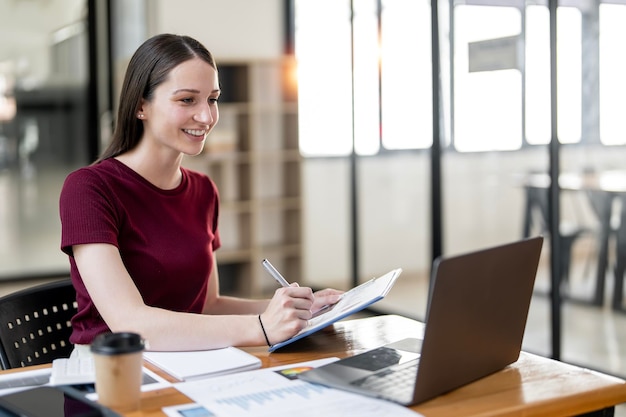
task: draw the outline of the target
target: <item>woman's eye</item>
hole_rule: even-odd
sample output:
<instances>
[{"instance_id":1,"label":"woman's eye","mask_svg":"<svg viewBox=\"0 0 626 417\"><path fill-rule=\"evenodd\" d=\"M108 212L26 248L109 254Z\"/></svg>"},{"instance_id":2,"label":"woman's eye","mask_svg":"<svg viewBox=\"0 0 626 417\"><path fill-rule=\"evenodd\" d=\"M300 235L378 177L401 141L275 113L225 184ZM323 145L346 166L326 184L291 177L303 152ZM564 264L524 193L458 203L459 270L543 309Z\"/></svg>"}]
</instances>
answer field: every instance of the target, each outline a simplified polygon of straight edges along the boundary
<instances>
[{"instance_id":1,"label":"woman's eye","mask_svg":"<svg viewBox=\"0 0 626 417\"><path fill-rule=\"evenodd\" d=\"M209 98L208 101L209 103L216 104L218 103L218 98Z\"/></svg>"},{"instance_id":2,"label":"woman's eye","mask_svg":"<svg viewBox=\"0 0 626 417\"><path fill-rule=\"evenodd\" d=\"M192 98L183 98L181 101L185 103L188 103L189 104L194 102L194 99Z\"/></svg>"}]
</instances>

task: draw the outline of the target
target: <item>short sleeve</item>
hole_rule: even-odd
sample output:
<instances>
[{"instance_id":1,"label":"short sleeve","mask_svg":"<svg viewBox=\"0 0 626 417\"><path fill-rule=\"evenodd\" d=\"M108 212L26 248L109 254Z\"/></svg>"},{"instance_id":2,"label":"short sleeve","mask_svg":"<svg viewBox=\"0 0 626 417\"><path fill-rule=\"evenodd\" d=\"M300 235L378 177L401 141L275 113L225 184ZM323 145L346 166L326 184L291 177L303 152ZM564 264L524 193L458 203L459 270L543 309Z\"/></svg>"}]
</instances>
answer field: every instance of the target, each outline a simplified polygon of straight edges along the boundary
<instances>
[{"instance_id":1,"label":"short sleeve","mask_svg":"<svg viewBox=\"0 0 626 417\"><path fill-rule=\"evenodd\" d=\"M61 250L72 257L72 245L95 243L107 243L118 246L118 213L114 206L115 198L108 189L105 182L95 173L83 168L68 175L63 185L60 196L59 207L61 226Z\"/></svg>"}]
</instances>

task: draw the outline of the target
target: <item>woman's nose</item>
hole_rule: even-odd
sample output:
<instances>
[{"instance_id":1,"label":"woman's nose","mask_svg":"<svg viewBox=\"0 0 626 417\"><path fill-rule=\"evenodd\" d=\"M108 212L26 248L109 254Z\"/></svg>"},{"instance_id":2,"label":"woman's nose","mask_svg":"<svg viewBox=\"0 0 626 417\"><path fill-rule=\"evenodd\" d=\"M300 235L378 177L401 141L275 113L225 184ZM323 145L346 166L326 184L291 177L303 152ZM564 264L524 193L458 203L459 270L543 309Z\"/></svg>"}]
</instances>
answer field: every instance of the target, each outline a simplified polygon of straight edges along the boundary
<instances>
[{"instance_id":1,"label":"woman's nose","mask_svg":"<svg viewBox=\"0 0 626 417\"><path fill-rule=\"evenodd\" d=\"M211 110L208 104L207 105L201 106L200 110L194 115L194 120L198 122L204 123L208 125L209 123L210 125L213 120L213 118Z\"/></svg>"}]
</instances>

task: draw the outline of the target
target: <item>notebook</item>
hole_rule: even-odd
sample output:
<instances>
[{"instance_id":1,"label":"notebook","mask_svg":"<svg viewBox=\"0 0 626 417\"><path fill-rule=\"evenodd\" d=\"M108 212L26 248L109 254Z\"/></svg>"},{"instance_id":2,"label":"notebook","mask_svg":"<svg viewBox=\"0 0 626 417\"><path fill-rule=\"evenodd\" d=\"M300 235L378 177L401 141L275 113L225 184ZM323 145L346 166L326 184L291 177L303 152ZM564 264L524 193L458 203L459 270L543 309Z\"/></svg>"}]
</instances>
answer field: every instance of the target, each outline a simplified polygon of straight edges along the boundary
<instances>
[{"instance_id":1,"label":"notebook","mask_svg":"<svg viewBox=\"0 0 626 417\"><path fill-rule=\"evenodd\" d=\"M302 373L299 378L307 381L393 401L405 405L420 403L503 369L519 357L543 241L543 237L534 237L469 253L435 260L423 337L408 338Z\"/></svg>"},{"instance_id":2,"label":"notebook","mask_svg":"<svg viewBox=\"0 0 626 417\"><path fill-rule=\"evenodd\" d=\"M379 277L371 279L357 286L342 294L341 298L337 303L327 306L316 313L304 328L295 335L284 341L273 345L269 348L269 352L273 352L328 326L342 319L366 308L384 298L388 293L401 273L403 269L397 268Z\"/></svg>"},{"instance_id":3,"label":"notebook","mask_svg":"<svg viewBox=\"0 0 626 417\"><path fill-rule=\"evenodd\" d=\"M255 356L235 347L228 347L220 349L196 351L147 351L143 353L144 359L153 364L177 379L186 381L199 379L243 371L256 369L261 367L261 360Z\"/></svg>"}]
</instances>

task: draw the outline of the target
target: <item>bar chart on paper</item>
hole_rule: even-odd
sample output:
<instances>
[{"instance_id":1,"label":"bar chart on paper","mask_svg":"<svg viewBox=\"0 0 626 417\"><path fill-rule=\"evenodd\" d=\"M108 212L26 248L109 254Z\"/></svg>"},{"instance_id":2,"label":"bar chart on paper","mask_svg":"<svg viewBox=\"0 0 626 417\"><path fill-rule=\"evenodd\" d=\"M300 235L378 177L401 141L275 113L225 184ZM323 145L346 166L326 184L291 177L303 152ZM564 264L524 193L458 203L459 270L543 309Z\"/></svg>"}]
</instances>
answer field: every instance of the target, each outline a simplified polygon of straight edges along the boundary
<instances>
[{"instance_id":1,"label":"bar chart on paper","mask_svg":"<svg viewBox=\"0 0 626 417\"><path fill-rule=\"evenodd\" d=\"M207 410L214 417L276 417L280 416L317 417L324 415L325 417L355 415L362 417L401 417L405 415L417 415L407 408L388 402L304 382L297 379L297 373L305 369L310 369L310 365L299 364L286 368L276 368L264 369L175 384L177 389ZM297 372L290 371L297 368Z\"/></svg>"},{"instance_id":2,"label":"bar chart on paper","mask_svg":"<svg viewBox=\"0 0 626 417\"><path fill-rule=\"evenodd\" d=\"M290 402L295 401L302 405L302 400L312 400L319 396L323 396L323 391L328 389L317 385L299 383L290 385L292 386L263 391L249 392L245 394L217 399L216 403L239 410L251 411L255 409L258 413L258 408L270 407L280 401Z\"/></svg>"}]
</instances>

